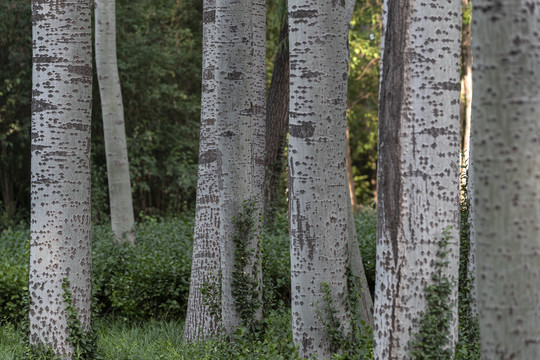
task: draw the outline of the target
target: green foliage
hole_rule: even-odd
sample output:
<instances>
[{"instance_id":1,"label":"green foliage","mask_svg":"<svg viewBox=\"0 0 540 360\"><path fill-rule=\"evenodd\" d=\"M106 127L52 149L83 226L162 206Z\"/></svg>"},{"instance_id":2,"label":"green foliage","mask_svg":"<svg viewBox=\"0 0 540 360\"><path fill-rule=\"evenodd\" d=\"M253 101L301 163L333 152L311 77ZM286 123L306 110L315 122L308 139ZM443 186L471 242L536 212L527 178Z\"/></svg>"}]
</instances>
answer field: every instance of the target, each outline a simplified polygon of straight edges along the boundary
<instances>
[{"instance_id":1,"label":"green foliage","mask_svg":"<svg viewBox=\"0 0 540 360\"><path fill-rule=\"evenodd\" d=\"M84 330L78 316L78 312L73 303L72 294L70 288L70 281L65 277L62 282L63 298L65 305L65 309L67 313L67 319L68 335L67 339L70 345L72 346L74 353L73 355L74 359L87 360L97 360L101 359L97 349L97 334L94 329Z\"/></svg>"},{"instance_id":2,"label":"green foliage","mask_svg":"<svg viewBox=\"0 0 540 360\"><path fill-rule=\"evenodd\" d=\"M221 272L215 277L213 277L213 281L203 283L201 287L202 300L204 305L208 308L211 316L220 321L222 316L221 308L222 304L221 300L222 288L222 276ZM210 274L211 277L214 274Z\"/></svg>"},{"instance_id":3,"label":"green foliage","mask_svg":"<svg viewBox=\"0 0 540 360\"><path fill-rule=\"evenodd\" d=\"M29 230L21 226L16 227L0 232L0 323L7 322L18 324L27 317L28 301L28 282L29 274L28 270L29 260Z\"/></svg>"},{"instance_id":4,"label":"green foliage","mask_svg":"<svg viewBox=\"0 0 540 360\"><path fill-rule=\"evenodd\" d=\"M411 358L417 360L439 360L452 359L454 350L449 347L449 341L450 325L452 318L452 309L453 305L450 300L453 285L445 274L445 270L448 264L446 256L449 252L446 245L451 238L449 227L444 231L435 263L435 271L432 275L432 279L433 283L425 288L427 305L426 306L426 311L421 317L418 331L410 342L411 349L410 354Z\"/></svg>"},{"instance_id":5,"label":"green foliage","mask_svg":"<svg viewBox=\"0 0 540 360\"><path fill-rule=\"evenodd\" d=\"M348 110L347 114L349 130L349 138L356 194L359 202L363 204L369 203L373 198L376 186L377 136L377 128L378 120L377 116L379 81L379 75L381 12L381 0L367 0L357 3L352 19L349 40L350 51L348 91Z\"/></svg>"},{"instance_id":6,"label":"green foliage","mask_svg":"<svg viewBox=\"0 0 540 360\"><path fill-rule=\"evenodd\" d=\"M472 315L471 311L472 293L471 295L472 281L472 276L469 272L470 232L471 225L469 222L470 200L468 193L468 171L466 168L461 177L460 226L460 248L458 302L458 319L459 329L458 341L456 345L456 360L480 360L480 352L479 329L478 318Z\"/></svg>"},{"instance_id":7,"label":"green foliage","mask_svg":"<svg viewBox=\"0 0 540 360\"><path fill-rule=\"evenodd\" d=\"M331 290L329 285L326 281L321 283L321 290L324 295L322 303L317 304L316 314L320 321L324 324L330 343L330 350L334 352L334 359L373 359L373 349L372 332L369 326L365 322L360 320L360 315L357 311L361 288L359 285L359 281L348 268L347 275L348 292L345 301L350 318L345 325L337 318L338 310L335 306Z\"/></svg>"},{"instance_id":8,"label":"green foliage","mask_svg":"<svg viewBox=\"0 0 540 360\"><path fill-rule=\"evenodd\" d=\"M137 247L126 244L119 246L115 245L109 226L98 226L94 228L93 261L93 284L99 314L111 314L132 319L146 319L154 317L175 318L182 315L185 311L189 289L193 228L192 217L181 219L171 219L160 221L154 218L146 218L136 227Z\"/></svg>"},{"instance_id":9,"label":"green foliage","mask_svg":"<svg viewBox=\"0 0 540 360\"><path fill-rule=\"evenodd\" d=\"M374 297L376 261L376 249L377 227L377 212L374 206L372 207L366 207L361 211L356 213L354 217L355 219L356 230L364 268L368 285L372 298Z\"/></svg>"},{"instance_id":10,"label":"green foliage","mask_svg":"<svg viewBox=\"0 0 540 360\"><path fill-rule=\"evenodd\" d=\"M31 8L27 1L0 1L0 231L28 217L30 170L30 119L32 56Z\"/></svg>"},{"instance_id":11,"label":"green foliage","mask_svg":"<svg viewBox=\"0 0 540 360\"><path fill-rule=\"evenodd\" d=\"M264 313L277 308L290 305L291 289L290 260L290 239L288 231L288 216L286 212L282 212L275 215L272 229L268 228L263 232L262 251L262 256L263 262L262 266L263 272L263 299Z\"/></svg>"},{"instance_id":12,"label":"green foliage","mask_svg":"<svg viewBox=\"0 0 540 360\"><path fill-rule=\"evenodd\" d=\"M242 324L252 331L256 323L255 315L262 305L260 294L261 289L258 283L257 265L261 262L260 257L261 238L259 232L262 228L262 216L257 214L257 198L243 201L242 208L238 215L233 217L233 222L235 226L233 241L235 246L234 259L234 264L232 274L232 294L234 298L236 310L238 311ZM255 248L250 247L254 239L258 240Z\"/></svg>"}]
</instances>

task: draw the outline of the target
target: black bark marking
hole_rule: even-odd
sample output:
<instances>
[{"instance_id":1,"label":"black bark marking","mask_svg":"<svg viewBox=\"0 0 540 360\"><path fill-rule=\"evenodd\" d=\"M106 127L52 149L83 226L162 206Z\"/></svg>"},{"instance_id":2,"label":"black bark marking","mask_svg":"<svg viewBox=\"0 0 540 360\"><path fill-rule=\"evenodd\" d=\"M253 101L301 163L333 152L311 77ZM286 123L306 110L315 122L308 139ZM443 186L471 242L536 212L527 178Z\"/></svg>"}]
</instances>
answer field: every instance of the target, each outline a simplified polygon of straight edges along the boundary
<instances>
[{"instance_id":1,"label":"black bark marking","mask_svg":"<svg viewBox=\"0 0 540 360\"><path fill-rule=\"evenodd\" d=\"M317 10L298 10L290 12L289 13L289 18L295 18L299 19L304 18L312 18L317 16L318 12Z\"/></svg>"},{"instance_id":2,"label":"black bark marking","mask_svg":"<svg viewBox=\"0 0 540 360\"><path fill-rule=\"evenodd\" d=\"M208 10L203 12L203 24L214 23L215 21L215 16L216 12L214 8L213 10Z\"/></svg>"},{"instance_id":3,"label":"black bark marking","mask_svg":"<svg viewBox=\"0 0 540 360\"><path fill-rule=\"evenodd\" d=\"M67 66L68 72L80 75L90 77L91 79L92 75L92 66L87 64L85 65L69 65Z\"/></svg>"},{"instance_id":4,"label":"black bark marking","mask_svg":"<svg viewBox=\"0 0 540 360\"><path fill-rule=\"evenodd\" d=\"M217 148L212 150L208 150L204 152L202 152L199 156L199 162L198 160L199 165L205 164L209 164L214 162L217 161L218 157L218 152Z\"/></svg>"},{"instance_id":5,"label":"black bark marking","mask_svg":"<svg viewBox=\"0 0 540 360\"><path fill-rule=\"evenodd\" d=\"M58 107L43 100L39 99L33 99L31 107L32 113L36 113L48 110L56 110Z\"/></svg>"},{"instance_id":6,"label":"black bark marking","mask_svg":"<svg viewBox=\"0 0 540 360\"><path fill-rule=\"evenodd\" d=\"M236 71L232 71L234 72L227 73L226 77L224 78L227 80L241 80L245 78L245 76L242 72Z\"/></svg>"},{"instance_id":7,"label":"black bark marking","mask_svg":"<svg viewBox=\"0 0 540 360\"><path fill-rule=\"evenodd\" d=\"M61 129L68 130L75 129L79 131L87 131L90 126L88 125L71 122L63 124L57 127Z\"/></svg>"},{"instance_id":8,"label":"black bark marking","mask_svg":"<svg viewBox=\"0 0 540 360\"><path fill-rule=\"evenodd\" d=\"M317 78L321 77L322 73L316 71L304 70L301 75L301 76L299 77L308 79L313 78Z\"/></svg>"},{"instance_id":9,"label":"black bark marking","mask_svg":"<svg viewBox=\"0 0 540 360\"><path fill-rule=\"evenodd\" d=\"M289 127L289 135L293 137L300 138L308 138L313 136L315 129L315 123L310 121L305 121L307 122L300 122L300 124L290 124Z\"/></svg>"}]
</instances>

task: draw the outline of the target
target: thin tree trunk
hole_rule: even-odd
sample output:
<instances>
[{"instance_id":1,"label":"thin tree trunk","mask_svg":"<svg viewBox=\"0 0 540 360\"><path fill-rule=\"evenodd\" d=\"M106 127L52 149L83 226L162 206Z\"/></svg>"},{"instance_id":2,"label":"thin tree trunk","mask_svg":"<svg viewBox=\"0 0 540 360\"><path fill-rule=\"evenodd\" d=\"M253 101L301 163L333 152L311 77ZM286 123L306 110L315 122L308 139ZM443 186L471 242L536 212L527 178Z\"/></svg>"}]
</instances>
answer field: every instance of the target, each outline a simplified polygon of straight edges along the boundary
<instances>
[{"instance_id":1,"label":"thin tree trunk","mask_svg":"<svg viewBox=\"0 0 540 360\"><path fill-rule=\"evenodd\" d=\"M346 163L347 177L349 196L353 212L357 210L358 205L356 195L355 185L353 173L351 153L349 141L349 127L347 123L346 136Z\"/></svg>"},{"instance_id":2,"label":"thin tree trunk","mask_svg":"<svg viewBox=\"0 0 540 360\"><path fill-rule=\"evenodd\" d=\"M472 178L473 168L471 159L472 147L470 140L472 101L472 81L473 77L472 72L472 65L473 61L471 44L472 36L471 18L472 14L470 0L462 0L462 10L467 16L467 22L463 24L462 33L461 67L462 71L461 78L461 95L460 102L461 132L462 137L461 142L461 179L468 182L462 185L466 186L469 199L469 243L467 267L470 286L471 316L475 317L478 315L476 271L476 245L474 241L474 205L472 200L473 192L473 182ZM468 177L464 176L464 171L468 171Z\"/></svg>"},{"instance_id":3,"label":"thin tree trunk","mask_svg":"<svg viewBox=\"0 0 540 360\"><path fill-rule=\"evenodd\" d=\"M83 329L88 331L90 324L91 281L90 184L90 135L92 72L91 15L90 2L46 2L34 0L32 4L33 34L33 61L32 128L31 235L29 284L30 298L30 343L35 346L43 344L51 347L57 355L65 355L71 360L74 350L68 341L67 312L63 297L62 281L69 280L75 308Z\"/></svg>"},{"instance_id":4,"label":"thin tree trunk","mask_svg":"<svg viewBox=\"0 0 540 360\"><path fill-rule=\"evenodd\" d=\"M259 218L262 214L264 200L265 144L266 75L265 64L265 1L259 0L236 2L216 0L216 44L217 50L216 93L216 125L218 148L222 155L222 167L220 187L220 232L222 283L222 323L226 333L230 333L242 323L236 302L240 300L232 287L236 245L233 240L236 233L233 217L240 215L244 200L256 200L256 210L254 217ZM260 224L256 221L257 230L249 241L246 254L250 259L244 272L255 279L260 302L262 298L262 276L259 244ZM262 307L254 315L255 320L262 318Z\"/></svg>"},{"instance_id":5,"label":"thin tree trunk","mask_svg":"<svg viewBox=\"0 0 540 360\"><path fill-rule=\"evenodd\" d=\"M470 140L470 131L472 96L472 61L471 36L471 24L469 20L468 22L463 24L462 34L461 57L461 95L460 104L461 134L461 150L464 156L461 157L461 168L463 169L468 164L470 148L469 144ZM470 12L470 0L462 0L462 11Z\"/></svg>"},{"instance_id":6,"label":"thin tree trunk","mask_svg":"<svg viewBox=\"0 0 540 360\"><path fill-rule=\"evenodd\" d=\"M282 22L279 36L278 49L275 59L271 84L269 92L266 110L266 177L265 224L271 223L273 215L273 210L276 204L276 193L280 177L283 170L283 162L282 157L285 144L288 122L289 100L289 60L288 37L288 27L286 17Z\"/></svg>"},{"instance_id":7,"label":"thin tree trunk","mask_svg":"<svg viewBox=\"0 0 540 360\"><path fill-rule=\"evenodd\" d=\"M135 245L134 218L127 147L122 98L117 62L116 45L115 0L95 0L95 31L96 65L101 101L105 143L112 229L117 243L125 241Z\"/></svg>"},{"instance_id":8,"label":"thin tree trunk","mask_svg":"<svg viewBox=\"0 0 540 360\"><path fill-rule=\"evenodd\" d=\"M540 15L540 1L517 0L496 2L483 0L474 0L473 42L474 64L474 92L472 132L473 152L473 191L478 290L482 359L540 359L540 328L539 324L540 302L540 262L538 258L540 251L540 97L540 56L538 30Z\"/></svg>"},{"instance_id":9,"label":"thin tree trunk","mask_svg":"<svg viewBox=\"0 0 540 360\"><path fill-rule=\"evenodd\" d=\"M425 288L433 282L432 275L435 270L436 255L440 248L441 233L448 228L452 237L447 246L447 276L452 284L458 279L459 199L459 65L461 12L459 3L396 0L386 3L383 23L384 31L379 111L378 210L377 268L375 292L374 353L376 359L409 359L409 343L411 336L417 332L421 313L426 311ZM457 335L457 286L454 286L449 301L454 307L449 335L450 347L454 348Z\"/></svg>"},{"instance_id":10,"label":"thin tree trunk","mask_svg":"<svg viewBox=\"0 0 540 360\"><path fill-rule=\"evenodd\" d=\"M203 0L203 54L202 79L201 117L198 179L193 250L190 291L189 295L184 334L184 341L193 341L202 340L217 333L221 319L216 311L221 305L218 297L221 279L220 275L219 214L220 178L222 158L217 146L216 130L215 126L216 116L215 106L216 98L215 86L216 52L215 33L216 0ZM200 291L204 288L210 291L205 295Z\"/></svg>"}]
</instances>

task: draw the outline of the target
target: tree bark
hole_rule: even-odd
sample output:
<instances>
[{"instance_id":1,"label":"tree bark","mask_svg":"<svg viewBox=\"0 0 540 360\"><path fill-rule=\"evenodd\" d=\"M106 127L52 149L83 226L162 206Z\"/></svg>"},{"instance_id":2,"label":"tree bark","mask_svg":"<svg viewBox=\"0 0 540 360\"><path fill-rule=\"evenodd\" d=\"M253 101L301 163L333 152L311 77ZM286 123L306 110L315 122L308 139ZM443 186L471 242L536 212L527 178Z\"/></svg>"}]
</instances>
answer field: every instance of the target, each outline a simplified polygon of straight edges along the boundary
<instances>
[{"instance_id":1,"label":"tree bark","mask_svg":"<svg viewBox=\"0 0 540 360\"><path fill-rule=\"evenodd\" d=\"M216 0L203 0L203 55L202 78L201 116L200 139L197 192L192 264L190 289L184 334L185 342L202 340L217 333L221 319L204 303L219 302L218 299L212 299L210 295L205 295L200 291L205 287L213 286L217 291L220 286L220 260L219 227L220 219L219 202L220 194L219 189L222 158L217 146L215 101L216 102L215 82L216 58L215 28ZM221 306L220 302L215 306Z\"/></svg>"},{"instance_id":2,"label":"tree bark","mask_svg":"<svg viewBox=\"0 0 540 360\"><path fill-rule=\"evenodd\" d=\"M236 245L233 240L236 232L233 218L241 213L243 200L255 200L257 210L254 216L258 219L262 214L264 201L266 80L265 59L265 1L259 0L236 2L216 0L216 48L217 60L216 83L216 126L218 149L222 157L222 167L220 185L220 237L222 284L222 323L226 333L230 333L241 324L240 315L235 303L235 292L232 287ZM262 278L259 243L260 226L257 221L257 231L249 241L247 248L250 263L244 271L256 279L260 301ZM262 318L262 308L257 311L255 318Z\"/></svg>"},{"instance_id":3,"label":"tree bark","mask_svg":"<svg viewBox=\"0 0 540 360\"><path fill-rule=\"evenodd\" d=\"M35 346L42 344L53 349L57 355L65 355L71 360L74 350L68 341L67 312L63 297L62 281L67 278L70 282L73 302L84 331L89 329L90 323L91 284L90 181L90 135L92 71L91 15L90 2L32 1L33 36L33 65L32 118L31 235L29 288L30 292L30 343Z\"/></svg>"},{"instance_id":4,"label":"tree bark","mask_svg":"<svg viewBox=\"0 0 540 360\"><path fill-rule=\"evenodd\" d=\"M349 200L346 172L346 91L348 64L348 23L343 22L347 15L345 3L297 0L289 2L290 87L289 144L289 183L291 226L291 274L293 330L293 339L300 348L300 356L307 357L330 358L332 345L323 320L315 315L318 310L325 319L329 314L325 310L326 305L336 309L335 317L340 326L339 330L346 334L350 332L350 314L345 303L350 293L347 284L347 270L360 255L351 248L354 236L351 229L352 211ZM325 303L322 284L329 285L332 304ZM364 270L360 266L350 270Z\"/></svg>"},{"instance_id":5,"label":"tree bark","mask_svg":"<svg viewBox=\"0 0 540 360\"><path fill-rule=\"evenodd\" d=\"M540 105L540 61L538 31L538 23L540 16L540 1L519 0L502 2L475 0L473 21L474 91L472 134L474 171L473 176L474 187L473 191L478 289L482 359L540 359L540 327L538 323L540 308L540 263L537 258L540 251L540 135L539 127Z\"/></svg>"},{"instance_id":6,"label":"tree bark","mask_svg":"<svg viewBox=\"0 0 540 360\"><path fill-rule=\"evenodd\" d=\"M112 229L117 243L125 241L135 245L134 218L127 147L124 118L124 114L117 62L116 43L115 0L95 0L95 43L96 65L101 99L108 179Z\"/></svg>"},{"instance_id":7,"label":"tree bark","mask_svg":"<svg viewBox=\"0 0 540 360\"><path fill-rule=\"evenodd\" d=\"M426 309L425 287L431 284L442 233L448 227L452 237L447 248L447 276L452 284L458 280L459 248L459 68L461 14L459 2L387 1L383 21L384 31L379 111L378 210L377 268L375 292L374 352L376 359L409 359L410 337L417 332L420 316ZM457 335L457 286L454 286L449 301L455 306L449 335L450 346L453 350Z\"/></svg>"},{"instance_id":8,"label":"tree bark","mask_svg":"<svg viewBox=\"0 0 540 360\"><path fill-rule=\"evenodd\" d=\"M280 31L278 45L278 50L275 57L274 69L267 102L266 113L266 177L265 224L271 223L272 213L276 203L276 193L280 176L283 170L283 163L282 159L286 138L288 122L289 102L289 60L288 37L288 25L286 20L283 20Z\"/></svg>"}]
</instances>

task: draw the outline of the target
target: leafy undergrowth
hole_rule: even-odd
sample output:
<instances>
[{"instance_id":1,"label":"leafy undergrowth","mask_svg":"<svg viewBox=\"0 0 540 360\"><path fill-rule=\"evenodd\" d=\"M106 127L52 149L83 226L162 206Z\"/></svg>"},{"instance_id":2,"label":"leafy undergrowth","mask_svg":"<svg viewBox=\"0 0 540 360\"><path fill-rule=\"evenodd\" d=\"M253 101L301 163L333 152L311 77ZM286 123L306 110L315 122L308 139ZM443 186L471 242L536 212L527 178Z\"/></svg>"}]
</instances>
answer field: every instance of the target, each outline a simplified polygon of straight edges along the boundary
<instances>
[{"instance_id":1,"label":"leafy undergrowth","mask_svg":"<svg viewBox=\"0 0 540 360\"><path fill-rule=\"evenodd\" d=\"M157 320L153 319L139 322L132 322L117 318L99 318L96 322L98 334L98 347L101 357L106 360L169 360L214 359L219 360L242 359L299 359L297 352L292 344L291 319L290 312L285 308L271 312L265 320L265 330L257 334L249 334L245 328L239 328L230 341L220 337L206 342L186 344L182 343L183 327L183 319L173 320ZM0 360L17 360L24 359L25 346L23 342L24 335L11 324L4 324L0 329Z\"/></svg>"}]
</instances>

